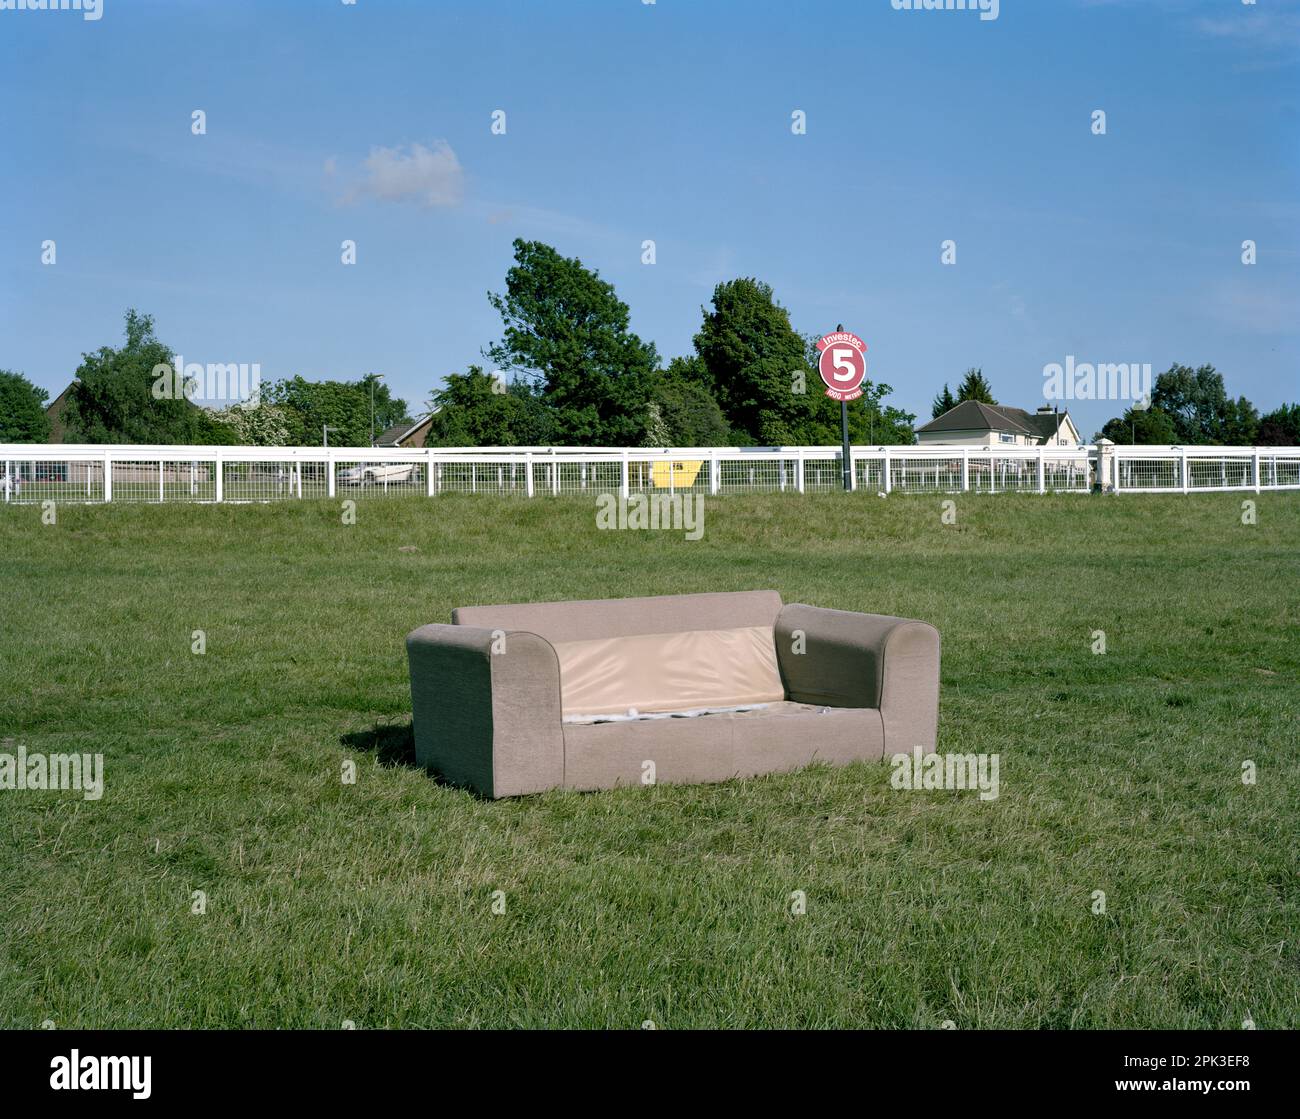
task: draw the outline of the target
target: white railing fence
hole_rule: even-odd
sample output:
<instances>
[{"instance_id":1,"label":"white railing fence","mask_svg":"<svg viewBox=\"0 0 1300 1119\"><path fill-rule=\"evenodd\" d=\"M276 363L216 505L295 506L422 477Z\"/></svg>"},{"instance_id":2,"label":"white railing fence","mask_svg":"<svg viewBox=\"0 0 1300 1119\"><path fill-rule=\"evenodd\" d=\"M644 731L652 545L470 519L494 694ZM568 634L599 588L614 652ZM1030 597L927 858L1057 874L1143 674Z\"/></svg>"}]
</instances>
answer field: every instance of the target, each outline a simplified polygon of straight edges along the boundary
<instances>
[{"instance_id":1,"label":"white railing fence","mask_svg":"<svg viewBox=\"0 0 1300 1119\"><path fill-rule=\"evenodd\" d=\"M639 494L781 492L838 492L843 486L839 447L715 448L450 448L394 449L0 444L0 494L5 502L260 502L305 498L428 496L455 493L524 497L604 493ZM1300 488L1300 448L1095 446L1065 447L996 447L932 445L851 448L854 488L879 494L1090 492L1094 487L1117 492L1255 491Z\"/></svg>"}]
</instances>

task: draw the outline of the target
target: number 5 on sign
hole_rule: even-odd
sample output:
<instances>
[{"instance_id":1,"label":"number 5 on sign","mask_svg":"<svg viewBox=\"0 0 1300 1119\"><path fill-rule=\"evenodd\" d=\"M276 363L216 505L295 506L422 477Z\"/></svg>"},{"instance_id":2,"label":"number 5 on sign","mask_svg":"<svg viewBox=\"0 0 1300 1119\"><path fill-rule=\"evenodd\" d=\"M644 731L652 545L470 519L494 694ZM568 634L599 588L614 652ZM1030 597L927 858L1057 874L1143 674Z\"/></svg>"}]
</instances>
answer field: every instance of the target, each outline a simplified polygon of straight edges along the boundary
<instances>
[{"instance_id":1,"label":"number 5 on sign","mask_svg":"<svg viewBox=\"0 0 1300 1119\"><path fill-rule=\"evenodd\" d=\"M862 385L865 378L865 359L866 345L857 335L843 331L837 331L818 340L817 348L820 352L818 367L821 378L827 387L826 396L845 403L863 395Z\"/></svg>"}]
</instances>

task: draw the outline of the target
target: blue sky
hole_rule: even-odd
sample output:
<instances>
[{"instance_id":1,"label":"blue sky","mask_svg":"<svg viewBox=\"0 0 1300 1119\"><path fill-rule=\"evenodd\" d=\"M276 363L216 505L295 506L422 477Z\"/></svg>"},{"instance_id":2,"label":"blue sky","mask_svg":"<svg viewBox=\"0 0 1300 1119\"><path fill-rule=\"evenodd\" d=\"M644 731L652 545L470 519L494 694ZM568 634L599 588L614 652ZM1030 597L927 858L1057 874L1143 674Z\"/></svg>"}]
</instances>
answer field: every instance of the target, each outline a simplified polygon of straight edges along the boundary
<instances>
[{"instance_id":1,"label":"blue sky","mask_svg":"<svg viewBox=\"0 0 1300 1119\"><path fill-rule=\"evenodd\" d=\"M444 0L106 1L97 22L73 12L0 11L0 366L20 370L54 395L68 383L84 351L119 342L128 305L154 314L161 337L190 362L260 362L263 377L354 378L375 369L417 410L447 373L464 369L501 330L485 292L501 289L514 237L542 240L598 269L631 307L633 328L668 357L687 352L714 283L745 274L768 281L802 332L847 326L869 342L869 376L894 385L893 402L928 418L931 397L971 365L982 366L1003 404L1040 405L1045 364L1066 361L1213 364L1264 411L1300 392L1300 0L1003 0L993 22L970 12L895 11L889 0L783 3L766 0ZM1123 405L1072 403L1086 437ZM339 263L343 239L357 242L357 265ZM939 263L944 239L957 241L957 265ZM1258 264L1240 263L1245 239L1258 242ZM207 113L207 135L191 134L192 110ZM57 264L41 264L41 242L56 241ZM1107 135L1091 133L1093 110L1107 112ZM656 241L657 263L641 264L643 240ZM806 135L791 133L793 110L807 113ZM506 135L490 132L495 109L506 111Z\"/></svg>"}]
</instances>

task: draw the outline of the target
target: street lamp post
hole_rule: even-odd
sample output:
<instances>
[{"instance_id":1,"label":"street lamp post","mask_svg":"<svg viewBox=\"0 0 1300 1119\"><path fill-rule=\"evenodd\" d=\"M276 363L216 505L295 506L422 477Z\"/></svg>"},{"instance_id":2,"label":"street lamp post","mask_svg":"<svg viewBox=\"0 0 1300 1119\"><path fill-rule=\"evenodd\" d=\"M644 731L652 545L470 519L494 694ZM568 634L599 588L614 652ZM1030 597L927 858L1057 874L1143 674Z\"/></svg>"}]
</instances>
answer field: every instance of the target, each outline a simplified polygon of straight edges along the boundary
<instances>
[{"instance_id":1,"label":"street lamp post","mask_svg":"<svg viewBox=\"0 0 1300 1119\"><path fill-rule=\"evenodd\" d=\"M384 379L384 375L371 372L370 377L370 444L373 448L375 442L374 421L374 397L375 381Z\"/></svg>"},{"instance_id":2,"label":"street lamp post","mask_svg":"<svg viewBox=\"0 0 1300 1119\"><path fill-rule=\"evenodd\" d=\"M332 431L338 431L336 427L328 425L322 425L323 446L328 449L328 433Z\"/></svg>"}]
</instances>

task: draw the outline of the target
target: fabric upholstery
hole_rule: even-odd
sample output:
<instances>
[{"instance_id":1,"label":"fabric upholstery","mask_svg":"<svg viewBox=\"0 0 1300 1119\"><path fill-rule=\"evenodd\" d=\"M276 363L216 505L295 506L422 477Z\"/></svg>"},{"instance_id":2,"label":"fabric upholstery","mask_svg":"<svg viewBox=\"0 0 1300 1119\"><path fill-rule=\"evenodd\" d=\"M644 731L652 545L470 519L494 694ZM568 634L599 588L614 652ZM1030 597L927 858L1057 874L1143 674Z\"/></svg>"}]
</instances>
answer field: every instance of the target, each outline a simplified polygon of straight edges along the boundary
<instances>
[{"instance_id":1,"label":"fabric upholstery","mask_svg":"<svg viewBox=\"0 0 1300 1119\"><path fill-rule=\"evenodd\" d=\"M797 605L783 606L775 591L580 602L468 607L453 612L454 625L426 625L408 635L416 752L419 763L492 798L560 788L591 789L642 783L646 762L654 763L656 783L711 781L785 771L818 761L839 764L922 748L931 753L936 746L940 641L936 629L921 622ZM636 638L614 657L612 645L565 651L581 667L583 654L611 666L633 649L702 649L712 640L707 631L771 629L780 682L769 705L752 711L708 714L695 718L585 724L563 723L560 645ZM651 657L649 700L663 699L670 677L656 677L662 657ZM710 665L717 682L731 670L727 665ZM682 706L718 706L682 699ZM637 644L648 634L667 639Z\"/></svg>"},{"instance_id":2,"label":"fabric upholstery","mask_svg":"<svg viewBox=\"0 0 1300 1119\"><path fill-rule=\"evenodd\" d=\"M412 685L413 720L417 762L442 774L449 782L468 786L488 796L501 797L541 791L562 785L564 761L558 663L553 647L535 634L520 632L499 633L467 626L426 625L408 635L407 645Z\"/></svg>"},{"instance_id":3,"label":"fabric upholstery","mask_svg":"<svg viewBox=\"0 0 1300 1119\"><path fill-rule=\"evenodd\" d=\"M789 771L817 762L843 764L856 760L877 760L884 755L884 734L879 712L870 709L818 708L783 702L767 709L739 714L705 716L695 719L565 726L566 788L588 790L643 783L647 762L653 762L655 783L698 783Z\"/></svg>"},{"instance_id":4,"label":"fabric upholstery","mask_svg":"<svg viewBox=\"0 0 1300 1119\"><path fill-rule=\"evenodd\" d=\"M613 637L757 626L773 626L783 603L776 591L750 591L509 605L465 607L452 611L453 624L508 630L524 630L542 636L553 644Z\"/></svg>"},{"instance_id":5,"label":"fabric upholstery","mask_svg":"<svg viewBox=\"0 0 1300 1119\"><path fill-rule=\"evenodd\" d=\"M783 607L776 624L776 640L779 662L787 693L792 700L842 707L877 707L882 715L888 753L910 752L918 745L928 752L934 751L937 736L940 636L936 629L926 623L882 615L871 615L792 604Z\"/></svg>"},{"instance_id":6,"label":"fabric upholstery","mask_svg":"<svg viewBox=\"0 0 1300 1119\"><path fill-rule=\"evenodd\" d=\"M632 708L639 712L658 712L782 701L785 694L777 663L771 625L714 630L695 630L556 643L554 647L559 660L563 715L566 719L581 715L625 714Z\"/></svg>"}]
</instances>

